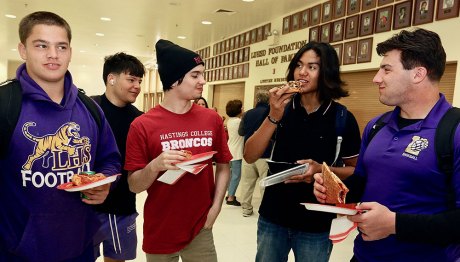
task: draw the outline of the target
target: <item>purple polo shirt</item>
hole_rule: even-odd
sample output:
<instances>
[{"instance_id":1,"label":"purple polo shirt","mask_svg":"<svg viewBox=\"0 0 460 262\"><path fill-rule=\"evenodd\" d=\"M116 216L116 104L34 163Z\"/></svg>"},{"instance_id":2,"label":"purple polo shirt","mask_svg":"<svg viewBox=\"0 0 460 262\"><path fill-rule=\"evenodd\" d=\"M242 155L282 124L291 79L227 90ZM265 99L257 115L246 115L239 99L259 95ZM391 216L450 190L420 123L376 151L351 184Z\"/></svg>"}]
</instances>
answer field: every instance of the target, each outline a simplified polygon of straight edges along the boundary
<instances>
[{"instance_id":1,"label":"purple polo shirt","mask_svg":"<svg viewBox=\"0 0 460 262\"><path fill-rule=\"evenodd\" d=\"M362 201L367 202L375 201L386 206L394 212L410 214L434 214L447 210L446 199L449 185L444 174L439 170L435 150L435 135L436 127L443 115L451 106L441 93L441 97L425 119L409 126L399 129L397 124L400 108L396 108L392 114L387 125L382 128L369 143L368 148L363 148L367 143L363 142L359 159L355 174L366 177L367 182ZM449 261L445 247L403 241L399 240L393 235L379 241L364 241L359 234L355 241L354 254L359 261ZM453 182L456 186L456 204L460 207L460 157L460 133L457 128L455 136L454 169ZM363 141L367 141L367 134L378 118L378 116L367 125L364 134Z\"/></svg>"}]
</instances>

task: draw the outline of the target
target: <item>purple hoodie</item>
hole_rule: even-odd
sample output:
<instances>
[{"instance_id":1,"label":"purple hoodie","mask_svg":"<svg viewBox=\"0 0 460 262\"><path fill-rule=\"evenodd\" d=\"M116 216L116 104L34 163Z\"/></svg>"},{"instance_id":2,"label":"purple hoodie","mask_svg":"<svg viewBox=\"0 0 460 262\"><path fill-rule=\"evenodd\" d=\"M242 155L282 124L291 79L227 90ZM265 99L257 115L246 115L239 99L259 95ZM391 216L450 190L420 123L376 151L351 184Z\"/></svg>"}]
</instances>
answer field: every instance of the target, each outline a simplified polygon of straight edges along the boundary
<instances>
[{"instance_id":1,"label":"purple hoodie","mask_svg":"<svg viewBox=\"0 0 460 262\"><path fill-rule=\"evenodd\" d=\"M90 169L108 176L120 173L120 156L111 130L101 110L102 122L100 129L91 114L77 95L78 89L73 85L71 76L68 71L65 76L65 95L60 105L53 102L40 86L29 77L24 63L17 69L17 77L22 87L23 96L21 113L12 137L6 158L0 160L0 261L59 261L73 259L84 261L95 260L91 251L93 244L93 237L100 224L91 207L81 201L79 192L68 192L55 188L59 185L70 181L72 175L89 165Z\"/></svg>"}]
</instances>

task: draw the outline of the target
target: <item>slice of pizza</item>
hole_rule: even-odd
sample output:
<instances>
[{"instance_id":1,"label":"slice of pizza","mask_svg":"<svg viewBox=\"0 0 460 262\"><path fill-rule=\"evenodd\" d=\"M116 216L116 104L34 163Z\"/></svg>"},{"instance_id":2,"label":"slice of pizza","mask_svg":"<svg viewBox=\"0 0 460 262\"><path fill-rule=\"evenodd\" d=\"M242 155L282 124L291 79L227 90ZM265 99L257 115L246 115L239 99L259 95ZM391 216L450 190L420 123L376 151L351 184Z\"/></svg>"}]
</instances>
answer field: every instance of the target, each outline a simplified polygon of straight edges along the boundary
<instances>
[{"instance_id":1,"label":"slice of pizza","mask_svg":"<svg viewBox=\"0 0 460 262\"><path fill-rule=\"evenodd\" d=\"M185 157L187 160L191 159L193 154L192 153L191 151L187 150L180 150L185 153Z\"/></svg>"},{"instance_id":2,"label":"slice of pizza","mask_svg":"<svg viewBox=\"0 0 460 262\"><path fill-rule=\"evenodd\" d=\"M326 187L326 203L331 204L345 203L346 195L349 190L346 186L330 169L327 164L323 162L322 169L323 179L324 181L323 186Z\"/></svg>"},{"instance_id":3,"label":"slice of pizza","mask_svg":"<svg viewBox=\"0 0 460 262\"><path fill-rule=\"evenodd\" d=\"M74 186L79 186L84 185L98 181L106 178L103 174L99 173L98 174L94 174L80 173L81 174L76 174L72 176L72 182Z\"/></svg>"},{"instance_id":4,"label":"slice of pizza","mask_svg":"<svg viewBox=\"0 0 460 262\"><path fill-rule=\"evenodd\" d=\"M299 81L290 81L288 82L289 88L285 93L299 93L301 91L301 87L302 83Z\"/></svg>"}]
</instances>

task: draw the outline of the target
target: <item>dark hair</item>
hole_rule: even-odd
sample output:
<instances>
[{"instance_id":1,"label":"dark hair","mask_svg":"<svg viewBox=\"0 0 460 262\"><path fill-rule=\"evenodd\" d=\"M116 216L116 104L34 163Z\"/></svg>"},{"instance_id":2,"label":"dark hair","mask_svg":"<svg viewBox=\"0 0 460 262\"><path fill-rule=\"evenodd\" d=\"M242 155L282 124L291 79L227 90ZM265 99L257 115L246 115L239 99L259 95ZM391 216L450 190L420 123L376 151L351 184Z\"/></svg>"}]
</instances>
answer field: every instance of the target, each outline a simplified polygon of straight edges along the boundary
<instances>
[{"instance_id":1,"label":"dark hair","mask_svg":"<svg viewBox=\"0 0 460 262\"><path fill-rule=\"evenodd\" d=\"M107 79L109 74L119 74L123 73L142 78L145 73L145 69L143 64L135 57L122 52L109 56L105 57L104 61L105 60L103 68L103 80L106 85L107 83Z\"/></svg>"},{"instance_id":2,"label":"dark hair","mask_svg":"<svg viewBox=\"0 0 460 262\"><path fill-rule=\"evenodd\" d=\"M378 54L382 56L388 52L393 50L397 50L401 51L401 62L405 70L409 70L419 66L427 68L427 74L430 80L438 82L443 75L446 63L446 54L441 42L439 35L437 33L423 29L417 29L414 31L410 31L404 30L385 41L378 44L376 48Z\"/></svg>"},{"instance_id":3,"label":"dark hair","mask_svg":"<svg viewBox=\"0 0 460 262\"><path fill-rule=\"evenodd\" d=\"M230 102L229 100L226 106L226 114L230 117L235 117L239 115L242 111L242 101L240 100L231 100Z\"/></svg>"},{"instance_id":4,"label":"dark hair","mask_svg":"<svg viewBox=\"0 0 460 262\"><path fill-rule=\"evenodd\" d=\"M312 41L304 45L294 56L290 62L286 78L287 81L294 81L294 72L302 55L309 50L313 50L320 58L320 69L318 81L318 93L320 101L325 101L333 99L339 99L349 95L348 91L343 88L345 84L340 77L340 67L337 54L334 48L329 43L321 43Z\"/></svg>"},{"instance_id":5,"label":"dark hair","mask_svg":"<svg viewBox=\"0 0 460 262\"><path fill-rule=\"evenodd\" d=\"M64 28L67 32L67 36L70 44L72 36L70 27L68 23L63 18L56 14L51 12L42 11L38 11L30 14L26 16L20 21L19 26L19 36L21 43L25 45L27 39L30 35L32 31L34 26L38 25L42 25L57 26Z\"/></svg>"},{"instance_id":6,"label":"dark hair","mask_svg":"<svg viewBox=\"0 0 460 262\"><path fill-rule=\"evenodd\" d=\"M196 99L195 98L194 103L197 104L199 100L203 100L205 104L205 108L209 108L208 105L208 104L205 98L204 97L200 97Z\"/></svg>"},{"instance_id":7,"label":"dark hair","mask_svg":"<svg viewBox=\"0 0 460 262\"><path fill-rule=\"evenodd\" d=\"M268 103L269 101L269 95L267 90L261 89L262 90L258 90L256 94L256 102L259 103L259 102L262 103Z\"/></svg>"}]
</instances>

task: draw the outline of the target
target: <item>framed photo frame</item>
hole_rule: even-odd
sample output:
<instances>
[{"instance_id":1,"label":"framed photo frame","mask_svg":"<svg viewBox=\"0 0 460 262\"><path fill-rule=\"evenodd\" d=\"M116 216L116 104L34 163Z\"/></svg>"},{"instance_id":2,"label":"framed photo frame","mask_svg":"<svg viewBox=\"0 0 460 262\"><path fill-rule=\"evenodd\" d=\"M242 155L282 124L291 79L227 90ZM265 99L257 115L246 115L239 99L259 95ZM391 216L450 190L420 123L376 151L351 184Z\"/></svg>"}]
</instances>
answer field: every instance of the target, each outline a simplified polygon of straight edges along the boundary
<instances>
[{"instance_id":1,"label":"framed photo frame","mask_svg":"<svg viewBox=\"0 0 460 262\"><path fill-rule=\"evenodd\" d=\"M264 27L262 26L260 27L259 27L255 30L257 30L257 35L256 42L258 42L263 41L264 37Z\"/></svg>"},{"instance_id":2,"label":"framed photo frame","mask_svg":"<svg viewBox=\"0 0 460 262\"><path fill-rule=\"evenodd\" d=\"M301 17L300 22L300 27L301 29L306 28L309 26L310 14L310 9L305 9L307 10L302 11L300 17Z\"/></svg>"},{"instance_id":3,"label":"framed photo frame","mask_svg":"<svg viewBox=\"0 0 460 262\"><path fill-rule=\"evenodd\" d=\"M245 35L243 34L238 35L240 36L239 39L239 46L242 47L245 45Z\"/></svg>"},{"instance_id":4,"label":"framed photo frame","mask_svg":"<svg viewBox=\"0 0 460 262\"><path fill-rule=\"evenodd\" d=\"M249 63L245 63L243 66L243 77L249 77Z\"/></svg>"},{"instance_id":5,"label":"framed photo frame","mask_svg":"<svg viewBox=\"0 0 460 262\"><path fill-rule=\"evenodd\" d=\"M377 14L375 24L375 33L385 32L391 30L392 19L393 13L393 6L387 6L377 10Z\"/></svg>"},{"instance_id":6,"label":"framed photo frame","mask_svg":"<svg viewBox=\"0 0 460 262\"><path fill-rule=\"evenodd\" d=\"M329 43L331 39L331 23L321 24L321 36L320 38L321 42Z\"/></svg>"},{"instance_id":7,"label":"framed photo frame","mask_svg":"<svg viewBox=\"0 0 460 262\"><path fill-rule=\"evenodd\" d=\"M235 64L240 62L239 59L239 50L237 50L233 52L233 63Z\"/></svg>"},{"instance_id":8,"label":"framed photo frame","mask_svg":"<svg viewBox=\"0 0 460 262\"><path fill-rule=\"evenodd\" d=\"M333 7L334 5L333 12L333 18L335 19L343 17L345 15L346 7L346 0L333 0Z\"/></svg>"},{"instance_id":9,"label":"framed photo frame","mask_svg":"<svg viewBox=\"0 0 460 262\"><path fill-rule=\"evenodd\" d=\"M238 78L242 78L243 76L243 65L238 65Z\"/></svg>"},{"instance_id":10,"label":"framed photo frame","mask_svg":"<svg viewBox=\"0 0 460 262\"><path fill-rule=\"evenodd\" d=\"M236 36L232 38L234 38L234 47L235 49L239 48L239 35Z\"/></svg>"},{"instance_id":11,"label":"framed photo frame","mask_svg":"<svg viewBox=\"0 0 460 262\"><path fill-rule=\"evenodd\" d=\"M343 64L346 65L351 64L355 64L356 62L356 57L357 41L355 40L353 41L352 41L344 43L343 56Z\"/></svg>"},{"instance_id":12,"label":"framed photo frame","mask_svg":"<svg viewBox=\"0 0 460 262\"><path fill-rule=\"evenodd\" d=\"M247 47L244 49L244 61L249 61L249 57L250 49L251 48Z\"/></svg>"},{"instance_id":13,"label":"framed photo frame","mask_svg":"<svg viewBox=\"0 0 460 262\"><path fill-rule=\"evenodd\" d=\"M283 23L282 34L286 34L290 32L290 16L288 16L283 18Z\"/></svg>"},{"instance_id":14,"label":"framed photo frame","mask_svg":"<svg viewBox=\"0 0 460 262\"><path fill-rule=\"evenodd\" d=\"M316 27L311 27L309 30L309 42L316 41L314 42L319 42L319 26L314 26Z\"/></svg>"},{"instance_id":15,"label":"framed photo frame","mask_svg":"<svg viewBox=\"0 0 460 262\"><path fill-rule=\"evenodd\" d=\"M395 4L394 8L393 29L395 30L403 28L408 27L411 25L412 5L412 1L406 1L401 3Z\"/></svg>"},{"instance_id":16,"label":"framed photo frame","mask_svg":"<svg viewBox=\"0 0 460 262\"><path fill-rule=\"evenodd\" d=\"M377 5L380 6L386 5L394 2L394 0L378 0Z\"/></svg>"},{"instance_id":17,"label":"framed photo frame","mask_svg":"<svg viewBox=\"0 0 460 262\"><path fill-rule=\"evenodd\" d=\"M347 16L348 16L359 13L360 12L361 0L349 0L347 6Z\"/></svg>"},{"instance_id":18,"label":"framed photo frame","mask_svg":"<svg viewBox=\"0 0 460 262\"><path fill-rule=\"evenodd\" d=\"M321 22L323 23L328 22L332 20L333 11L332 0L331 0L324 2L322 5L322 15Z\"/></svg>"},{"instance_id":19,"label":"framed photo frame","mask_svg":"<svg viewBox=\"0 0 460 262\"><path fill-rule=\"evenodd\" d=\"M257 28L253 29L251 31L251 44L256 43L257 41Z\"/></svg>"},{"instance_id":20,"label":"framed photo frame","mask_svg":"<svg viewBox=\"0 0 460 262\"><path fill-rule=\"evenodd\" d=\"M311 15L310 26L314 26L319 24L321 19L321 9L322 5L320 4L317 5L311 8Z\"/></svg>"},{"instance_id":21,"label":"framed photo frame","mask_svg":"<svg viewBox=\"0 0 460 262\"><path fill-rule=\"evenodd\" d=\"M348 17L346 18L345 27L345 39L349 39L354 38L358 36L359 24L359 15L355 15L355 16Z\"/></svg>"},{"instance_id":22,"label":"framed photo frame","mask_svg":"<svg viewBox=\"0 0 460 262\"><path fill-rule=\"evenodd\" d=\"M343 48L343 44L341 43L339 44L332 45L332 46L336 52L338 57L339 63L339 65L342 65L342 58Z\"/></svg>"},{"instance_id":23,"label":"framed photo frame","mask_svg":"<svg viewBox=\"0 0 460 262\"><path fill-rule=\"evenodd\" d=\"M376 7L376 1L378 0L362 0L361 11L364 11L372 9Z\"/></svg>"},{"instance_id":24,"label":"framed photo frame","mask_svg":"<svg viewBox=\"0 0 460 262\"><path fill-rule=\"evenodd\" d=\"M230 50L230 41L228 38L225 42L225 46L224 51L226 52Z\"/></svg>"},{"instance_id":25,"label":"framed photo frame","mask_svg":"<svg viewBox=\"0 0 460 262\"><path fill-rule=\"evenodd\" d=\"M271 23L264 25L264 35L263 39L266 40L271 33Z\"/></svg>"},{"instance_id":26,"label":"framed photo frame","mask_svg":"<svg viewBox=\"0 0 460 262\"><path fill-rule=\"evenodd\" d=\"M360 31L359 36L365 36L373 34L375 11L370 11L360 15Z\"/></svg>"},{"instance_id":27,"label":"framed photo frame","mask_svg":"<svg viewBox=\"0 0 460 262\"><path fill-rule=\"evenodd\" d=\"M234 48L234 38L230 38L229 40L230 44L229 50L233 50Z\"/></svg>"},{"instance_id":28,"label":"framed photo frame","mask_svg":"<svg viewBox=\"0 0 460 262\"><path fill-rule=\"evenodd\" d=\"M250 39L251 35L250 37L251 32L249 31L248 30L245 34L245 45L249 45L251 42L250 43L251 37Z\"/></svg>"},{"instance_id":29,"label":"framed photo frame","mask_svg":"<svg viewBox=\"0 0 460 262\"><path fill-rule=\"evenodd\" d=\"M368 37L370 38L360 39L358 43L357 56L357 63L361 63L370 62L372 57L372 52L373 48L372 45L373 41L373 37Z\"/></svg>"},{"instance_id":30,"label":"framed photo frame","mask_svg":"<svg viewBox=\"0 0 460 262\"><path fill-rule=\"evenodd\" d=\"M459 16L459 0L442 0L438 2L438 5L436 15L436 20L442 20L457 17Z\"/></svg>"},{"instance_id":31,"label":"framed photo frame","mask_svg":"<svg viewBox=\"0 0 460 262\"><path fill-rule=\"evenodd\" d=\"M331 42L336 42L341 41L343 40L344 24L344 19L339 20L335 21L334 21L332 25L332 38Z\"/></svg>"},{"instance_id":32,"label":"framed photo frame","mask_svg":"<svg viewBox=\"0 0 460 262\"><path fill-rule=\"evenodd\" d=\"M422 24L431 23L433 20L434 8L434 4L435 0L415 0L414 9L413 21L412 25L418 25Z\"/></svg>"},{"instance_id":33,"label":"framed photo frame","mask_svg":"<svg viewBox=\"0 0 460 262\"><path fill-rule=\"evenodd\" d=\"M296 14L292 14L290 20L291 20L291 24L290 26L291 30L289 31L295 31L299 29L300 27L300 13L294 13Z\"/></svg>"}]
</instances>

